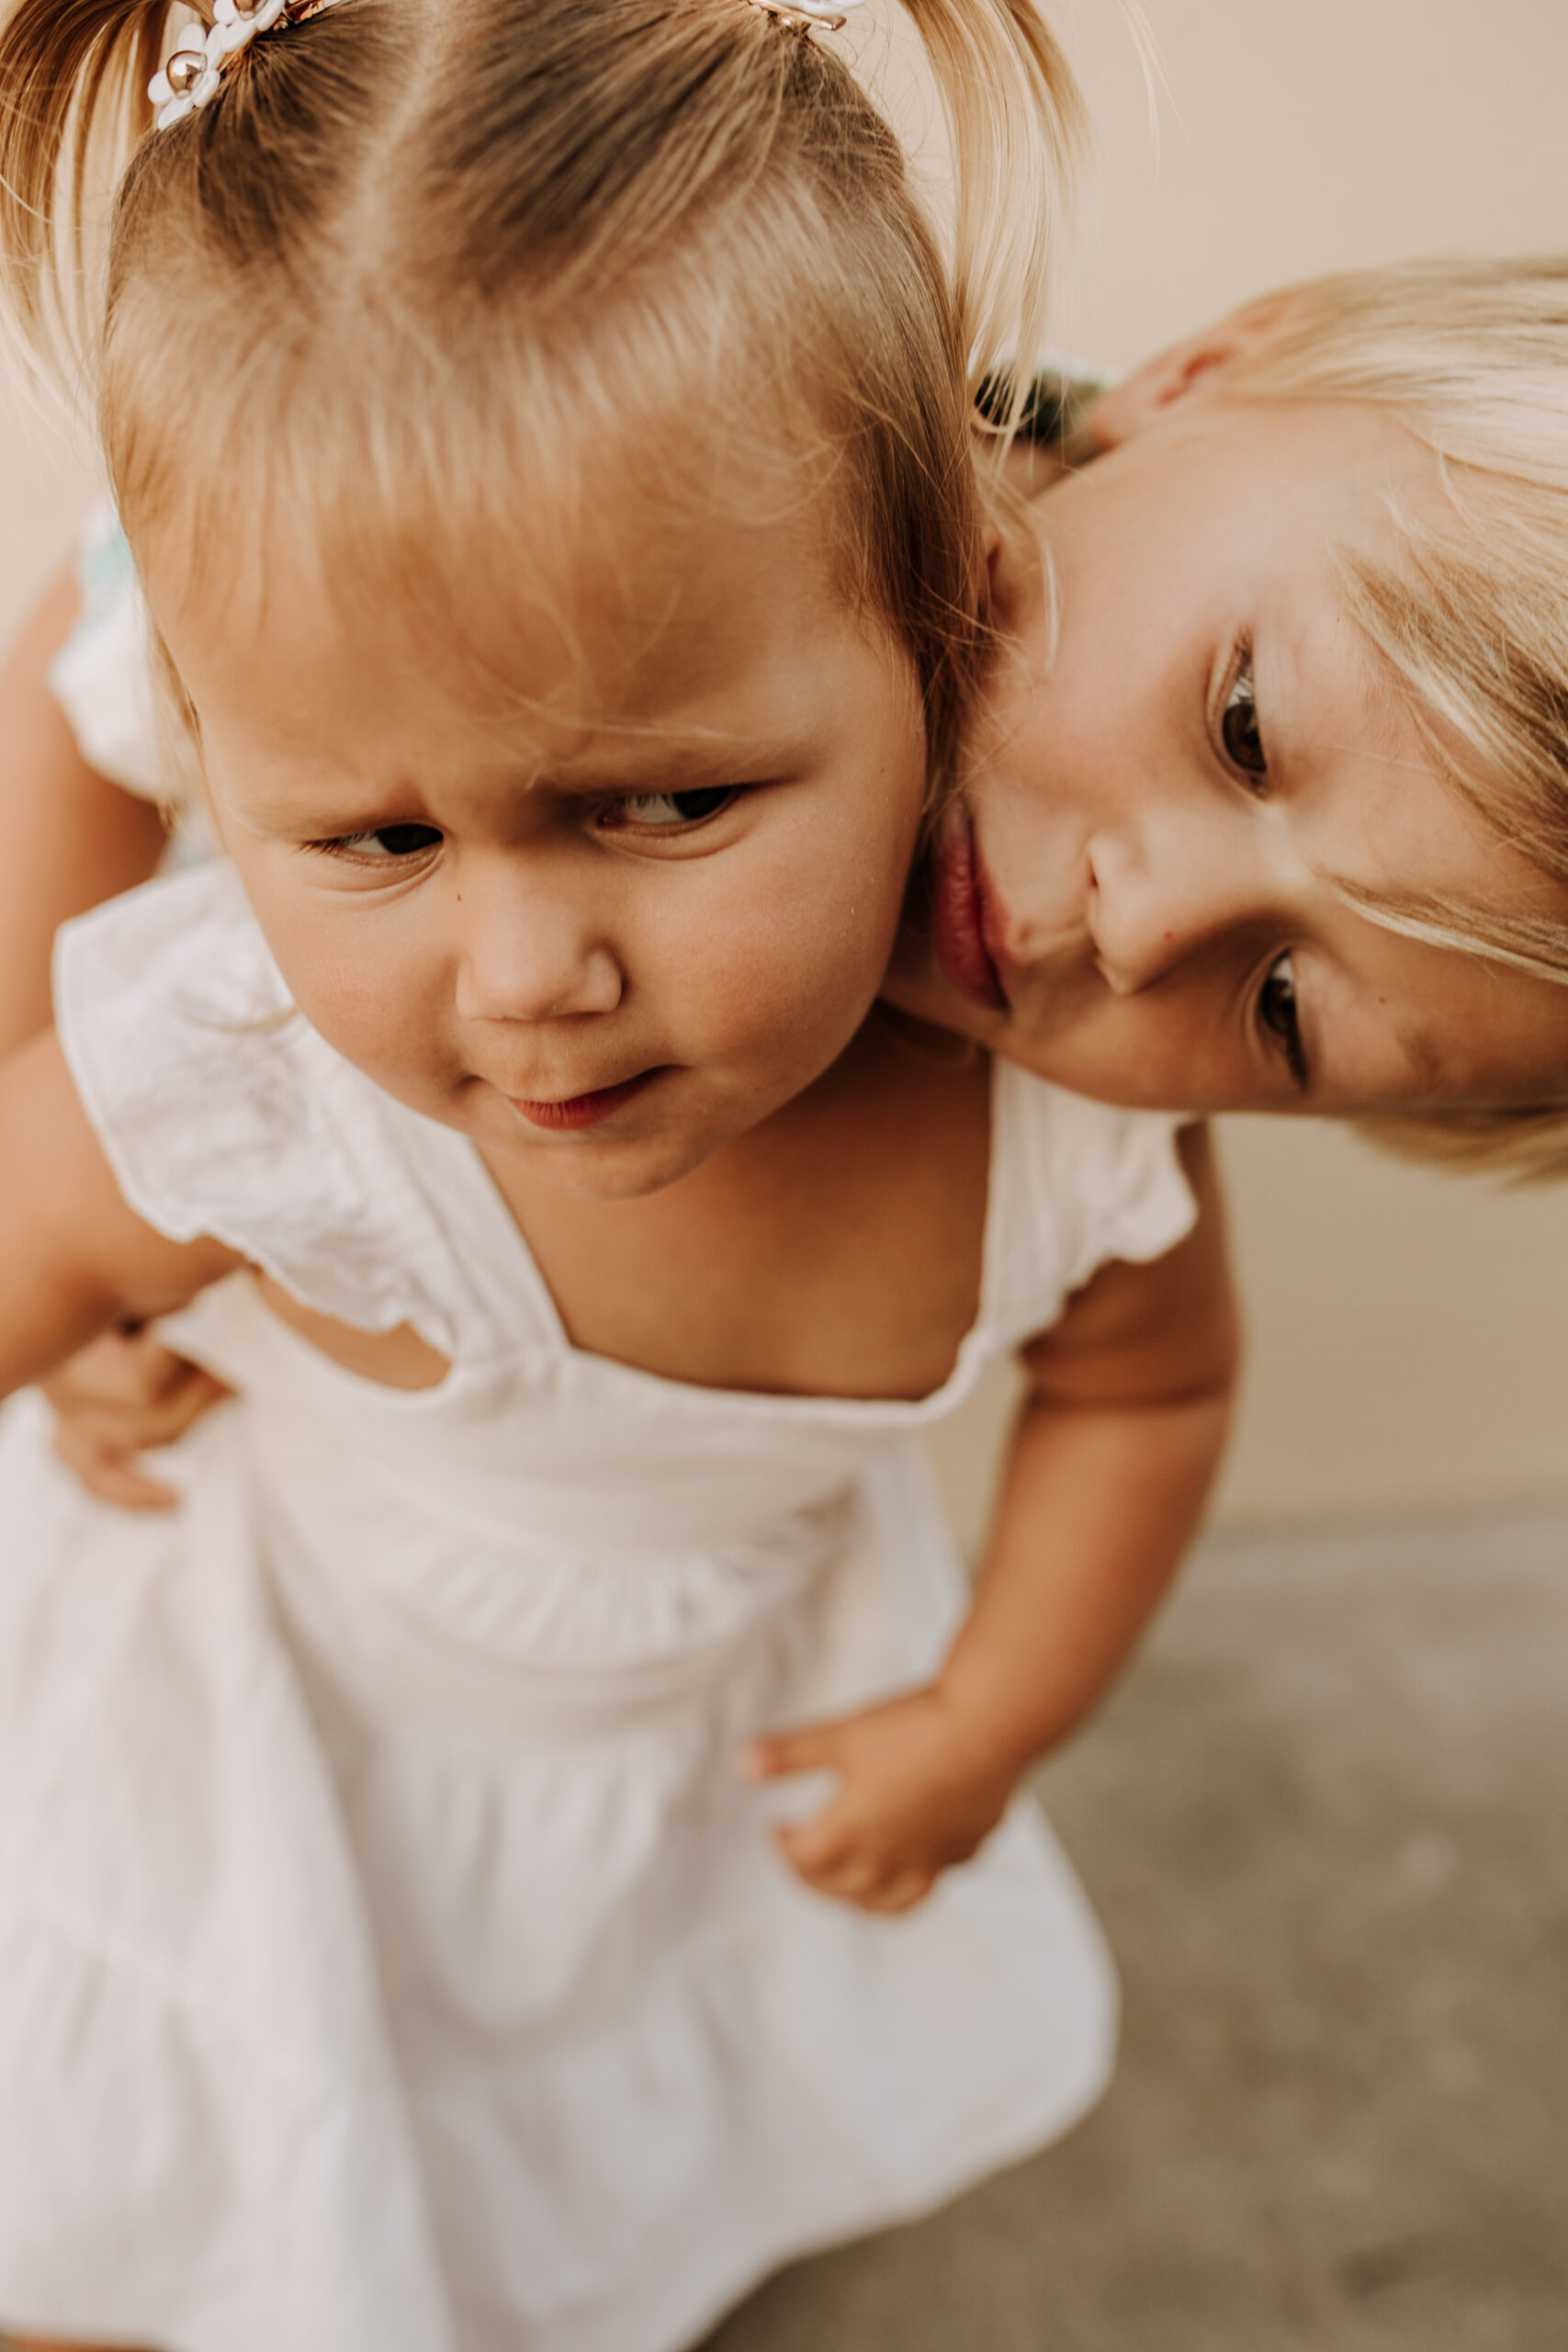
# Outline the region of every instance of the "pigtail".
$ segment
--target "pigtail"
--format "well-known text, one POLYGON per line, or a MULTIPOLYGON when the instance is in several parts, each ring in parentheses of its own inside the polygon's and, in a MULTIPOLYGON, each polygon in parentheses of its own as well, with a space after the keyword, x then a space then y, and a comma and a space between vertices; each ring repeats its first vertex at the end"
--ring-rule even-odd
POLYGON ((1085 116, 1078 86, 1064 51, 1032 0, 903 0, 923 46, 942 104, 950 141, 954 195, 952 270, 958 324, 976 396, 984 383, 1006 384, 1006 398, 988 402, 989 420, 1005 439, 1015 429, 1029 390, 1032 356, 1043 345, 1056 230, 1083 141, 1085 116))
POLYGON ((98 277, 100 220, 128 159, 152 125, 146 85, 163 60, 174 8, 168 0, 17 0, 0 21, 0 282, 8 310, 31 356, 73 373, 90 355, 95 339, 91 296, 98 277))

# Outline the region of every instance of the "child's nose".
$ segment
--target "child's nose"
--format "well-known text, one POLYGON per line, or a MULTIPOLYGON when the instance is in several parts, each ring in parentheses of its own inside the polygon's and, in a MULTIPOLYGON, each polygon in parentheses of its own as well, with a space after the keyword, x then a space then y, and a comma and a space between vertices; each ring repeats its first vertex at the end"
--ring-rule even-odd
POLYGON ((1204 838, 1159 839, 1153 834, 1108 834, 1091 841, 1089 856, 1092 881, 1089 921, 1100 972, 1113 993, 1129 996, 1170 976, 1182 965, 1211 949, 1228 933, 1260 920, 1269 901, 1269 883, 1248 842, 1219 828, 1204 838))
POLYGON ((620 960, 604 929, 565 892, 519 888, 513 887, 465 888, 457 914, 462 936, 456 1001, 460 1018, 480 1021, 536 1021, 610 1012, 620 1004, 626 982, 620 960))

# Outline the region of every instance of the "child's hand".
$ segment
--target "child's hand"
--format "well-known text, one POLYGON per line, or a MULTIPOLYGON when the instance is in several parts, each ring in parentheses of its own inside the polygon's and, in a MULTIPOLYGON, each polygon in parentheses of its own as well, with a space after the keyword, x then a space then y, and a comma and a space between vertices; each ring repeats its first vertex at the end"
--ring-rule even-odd
POLYGON ((781 1849, 801 1879, 817 1891, 873 1912, 901 1913, 922 1899, 942 1870, 967 1860, 1000 1820, 1021 1768, 980 1737, 938 1684, 845 1718, 752 1742, 740 1759, 746 1777, 762 1781, 795 1773, 826 1770, 839 1775, 839 1787, 818 1813, 774 1833, 781 1849))
POLYGON ((57 1416, 54 1450, 91 1493, 108 1502, 134 1510, 170 1510, 180 1501, 177 1492, 141 1472, 134 1458, 143 1450, 171 1444, 229 1391, 209 1374, 164 1348, 145 1330, 129 1329, 107 1334, 89 1345, 41 1385, 57 1416))

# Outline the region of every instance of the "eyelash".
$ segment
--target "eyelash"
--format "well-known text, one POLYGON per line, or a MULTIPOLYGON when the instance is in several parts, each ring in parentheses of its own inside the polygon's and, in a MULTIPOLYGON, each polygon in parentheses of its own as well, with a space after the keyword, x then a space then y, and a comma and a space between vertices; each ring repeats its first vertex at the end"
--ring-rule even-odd
POLYGON ((1310 1070, 1301 1035, 1292 953, 1288 951, 1275 957, 1265 975, 1258 995, 1257 1012, 1258 1025, 1270 1051, 1282 1053, 1297 1087, 1305 1090, 1310 1082, 1310 1070), (1284 1017, 1278 1023, 1268 1018, 1271 994, 1283 967, 1291 969, 1273 1001, 1284 1017))
MULTIPOLYGON (((443 837, 437 828, 421 823, 390 824, 351 835, 320 839, 301 844, 305 850, 351 863, 390 867, 409 865, 438 845, 443 837), (388 836, 412 833, 430 837, 402 850, 391 849, 373 857, 358 848, 357 843, 382 841, 388 836)), ((697 828, 719 814, 738 797, 740 786, 714 786, 675 792, 626 795, 605 804, 600 817, 607 817, 610 811, 644 809, 663 801, 676 808, 676 823, 658 825, 644 821, 639 829, 649 833, 679 834, 697 828), (682 815, 678 804, 683 800, 711 801, 714 805, 682 815)), ((604 829, 614 831, 623 828, 611 820, 604 829)))
MULTIPOLYGON (((1245 632, 1234 646, 1214 729, 1218 746, 1230 767, 1243 777, 1248 790, 1260 798, 1267 797, 1269 787, 1267 756, 1258 721, 1253 669, 1253 641, 1245 632), (1236 714, 1245 714, 1243 725, 1233 731, 1227 722, 1236 714), (1242 757, 1235 737, 1243 736, 1242 748, 1256 754, 1256 758, 1242 757)), ((1271 1052, 1282 1052, 1296 1086, 1304 1090, 1310 1082, 1310 1071, 1300 1032, 1292 956, 1288 951, 1277 956, 1266 971, 1258 995, 1256 1015, 1259 1031, 1271 1052), (1269 1018, 1271 1001, 1279 1018, 1269 1018)))
POLYGON ((1249 636, 1243 635, 1234 648, 1228 677, 1218 715, 1216 729, 1220 746, 1230 765, 1246 778, 1248 789, 1263 798, 1269 792, 1268 762, 1258 718, 1253 669, 1253 644, 1249 636), (1247 733, 1257 754, 1256 763, 1241 756, 1228 721, 1245 713, 1247 733))
POLYGON ((310 841, 299 845, 305 851, 339 859, 344 862, 392 868, 400 865, 411 865, 417 857, 438 846, 442 837, 436 828, 420 824, 407 823, 388 825, 350 835, 310 841), (402 851, 390 851, 374 857, 356 848, 357 843, 378 841, 387 835, 416 833, 432 837, 402 851))
POLYGON ((649 831, 672 833, 698 827, 724 811, 739 795, 741 787, 734 786, 717 786, 680 790, 627 795, 605 805, 612 809, 646 808, 661 801, 677 808, 678 823, 671 825, 649 825, 649 831), (677 805, 683 800, 707 801, 714 805, 688 815, 682 815, 677 805))

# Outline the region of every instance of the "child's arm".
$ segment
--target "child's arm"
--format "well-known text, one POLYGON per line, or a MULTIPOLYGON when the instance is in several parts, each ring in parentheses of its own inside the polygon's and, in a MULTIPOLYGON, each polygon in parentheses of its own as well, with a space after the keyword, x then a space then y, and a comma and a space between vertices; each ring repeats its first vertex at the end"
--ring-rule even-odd
MULTIPOLYGON (((159 810, 89 766, 49 685, 49 667, 76 625, 80 605, 73 567, 67 567, 48 588, 0 668, 0 816, 8 852, 0 871, 0 1058, 45 1029, 51 1021, 51 957, 59 923, 151 876, 167 838, 159 810)), ((130 1509, 168 1509, 178 1500, 172 1488, 146 1476, 136 1462, 142 1448, 169 1443, 225 1391, 206 1374, 169 1352, 146 1332, 108 1332, 45 1386, 58 1415, 56 1451, 93 1493, 130 1509)))
POLYGON ((215 1240, 175 1243, 141 1220, 125 1203, 80 1102, 58 1042, 47 1032, 0 1066, 0 1227, 5 1266, 0 1278, 0 1397, 41 1378, 107 1329, 183 1307, 202 1289, 245 1261, 215 1240))
POLYGON ((1195 1130, 1183 1139, 1183 1156, 1200 1206, 1198 1225, 1179 1246, 1151 1265, 1109 1264, 1078 1295, 1061 1322, 1023 1351, 1032 1384, 1016 1428, 998 1514, 971 1611, 936 1683, 852 1717, 754 1743, 743 1763, 756 1779, 825 1769, 840 1774, 838 1790, 816 1815, 778 1834, 782 1849, 802 1879, 820 1891, 873 1910, 901 1911, 923 1897, 941 1871, 969 1857, 998 1821, 1021 1774, 1084 1719, 1129 1656, 1162 1596, 1195 1529, 1222 1454, 1239 1350, 1218 1193, 1206 1136, 1195 1130))
POLYGON ((51 1023, 50 972, 53 934, 62 922, 148 878, 156 866, 167 836, 158 808, 118 787, 87 765, 48 684, 48 666, 74 627, 79 603, 73 574, 67 570, 49 588, 0 669, 0 820, 7 851, 0 868, 0 1057, 9 1053, 51 1023))

